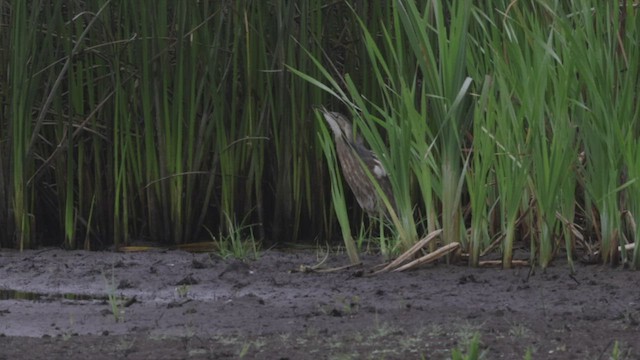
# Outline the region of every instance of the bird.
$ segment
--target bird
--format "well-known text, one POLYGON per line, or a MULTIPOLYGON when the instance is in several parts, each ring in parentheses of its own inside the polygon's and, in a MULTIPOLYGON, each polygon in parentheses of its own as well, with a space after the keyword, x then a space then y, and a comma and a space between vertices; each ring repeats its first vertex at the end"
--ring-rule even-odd
POLYGON ((378 193, 373 182, 375 180, 388 200, 394 210, 396 205, 387 171, 374 152, 367 148, 360 136, 355 136, 350 122, 345 115, 337 112, 328 111, 324 106, 319 109, 333 133, 336 150, 344 177, 355 196, 360 207, 371 216, 388 215, 388 210, 378 193))

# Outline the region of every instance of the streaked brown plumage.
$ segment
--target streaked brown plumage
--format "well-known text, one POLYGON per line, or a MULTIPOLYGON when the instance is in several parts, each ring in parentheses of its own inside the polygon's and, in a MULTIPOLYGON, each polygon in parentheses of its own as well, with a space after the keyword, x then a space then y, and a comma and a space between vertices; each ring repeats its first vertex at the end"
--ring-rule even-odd
POLYGON ((374 216, 388 213, 383 201, 378 194, 372 181, 373 177, 386 196, 393 208, 395 208, 395 202, 387 172, 374 153, 363 145, 362 139, 355 138, 350 121, 343 114, 328 111, 324 106, 321 110, 334 135, 336 150, 343 174, 361 208, 369 214, 374 216), (364 167, 366 167, 371 175, 368 175, 364 167))

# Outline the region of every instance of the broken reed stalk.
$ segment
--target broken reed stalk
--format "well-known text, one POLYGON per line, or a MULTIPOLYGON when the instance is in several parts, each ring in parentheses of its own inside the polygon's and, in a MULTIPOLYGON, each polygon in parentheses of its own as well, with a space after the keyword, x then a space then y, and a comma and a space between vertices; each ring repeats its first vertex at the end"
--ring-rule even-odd
MULTIPOLYGON (((408 250, 393 261, 383 268, 373 273, 376 274, 397 270, 404 263, 408 260, 414 257, 417 252, 428 245, 431 241, 442 234, 443 230, 441 229, 432 232, 424 238, 419 241, 408 250)), ((428 256, 437 252, 443 248, 441 248, 427 255, 428 256)))

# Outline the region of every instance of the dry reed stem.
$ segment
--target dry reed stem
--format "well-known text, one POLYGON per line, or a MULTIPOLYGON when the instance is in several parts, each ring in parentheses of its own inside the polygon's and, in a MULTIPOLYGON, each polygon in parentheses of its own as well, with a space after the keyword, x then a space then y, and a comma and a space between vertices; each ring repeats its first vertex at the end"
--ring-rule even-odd
POLYGON ((426 255, 391 271, 395 272, 404 271, 410 269, 419 267, 419 266, 427 264, 439 259, 456 250, 461 247, 459 242, 454 242, 439 248, 433 252, 426 255))
POLYGON ((419 250, 423 248, 427 245, 434 239, 438 236, 442 234, 442 229, 440 229, 432 232, 412 246, 411 248, 401 255, 396 259, 383 268, 379 270, 374 272, 374 274, 391 271, 393 269, 398 268, 402 264, 415 255, 419 250))

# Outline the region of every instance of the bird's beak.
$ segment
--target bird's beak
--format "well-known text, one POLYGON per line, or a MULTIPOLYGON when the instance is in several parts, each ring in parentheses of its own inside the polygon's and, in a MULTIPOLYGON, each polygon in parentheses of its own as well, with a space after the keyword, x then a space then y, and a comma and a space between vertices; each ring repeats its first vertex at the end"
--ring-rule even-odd
POLYGON ((321 112, 322 114, 326 116, 329 112, 326 108, 325 106, 321 105, 317 105, 313 106, 314 109, 321 112))
POLYGON ((322 107, 318 109, 322 112, 325 119, 329 125, 332 131, 336 137, 342 136, 343 134, 342 130, 338 122, 338 121, 332 113, 328 111, 325 107, 322 107))

